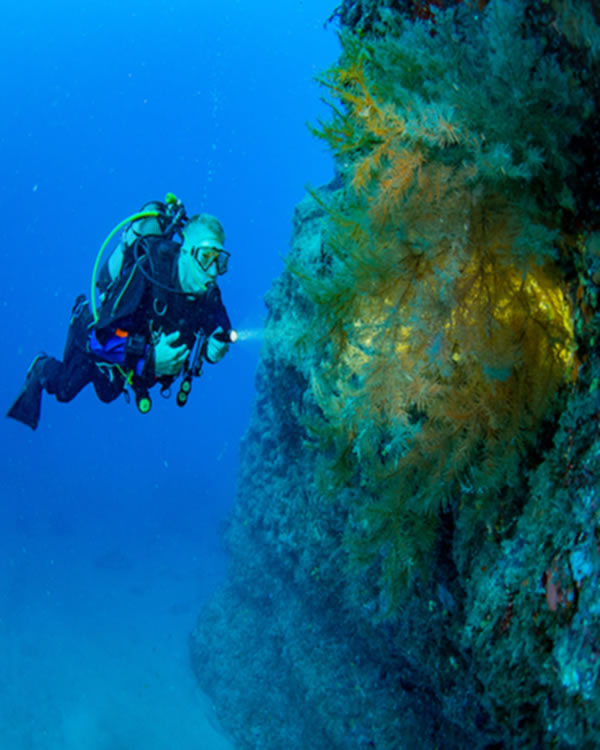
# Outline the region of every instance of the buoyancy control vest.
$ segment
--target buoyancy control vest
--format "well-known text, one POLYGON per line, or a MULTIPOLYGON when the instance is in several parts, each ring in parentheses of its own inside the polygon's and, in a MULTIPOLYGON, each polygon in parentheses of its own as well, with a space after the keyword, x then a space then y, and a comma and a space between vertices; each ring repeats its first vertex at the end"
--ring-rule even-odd
MULTIPOLYGON (((188 219, 185 208, 180 200, 173 193, 167 193, 164 202, 153 200, 143 205, 139 212, 128 217, 117 224, 104 240, 97 255, 92 274, 91 292, 90 303, 94 321, 99 319, 96 302, 96 291, 103 301, 113 280, 108 261, 100 268, 100 262, 105 251, 111 241, 118 231, 124 227, 132 230, 138 240, 145 236, 172 240, 177 233, 182 238, 182 231, 188 219), (137 234, 136 225, 139 220, 153 218, 157 225, 150 233, 137 234)), ((122 270, 122 262, 128 247, 122 239, 120 244, 115 252, 121 255, 120 265, 122 270)), ((133 242, 129 247, 133 247, 137 243, 133 242)))
MULTIPOLYGON (((172 286, 174 265, 179 253, 180 245, 173 241, 155 237, 141 237, 130 246, 125 248, 122 266, 119 274, 106 289, 104 299, 95 325, 96 329, 100 331, 109 327, 121 319, 134 315, 143 303, 143 297, 150 295, 152 308, 157 315, 164 314, 168 305, 168 294, 176 294, 180 291, 172 286)), ((146 317, 152 310, 143 310, 146 317)))

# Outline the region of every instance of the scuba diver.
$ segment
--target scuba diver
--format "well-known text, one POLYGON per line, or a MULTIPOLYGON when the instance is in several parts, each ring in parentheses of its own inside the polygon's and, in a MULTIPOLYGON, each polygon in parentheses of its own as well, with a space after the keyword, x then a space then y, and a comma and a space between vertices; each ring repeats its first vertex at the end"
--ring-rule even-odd
POLYGON ((186 405, 193 377, 200 375, 203 361, 215 364, 225 355, 235 336, 216 279, 226 272, 230 255, 224 248, 224 230, 217 218, 208 214, 198 214, 188 219, 183 205, 170 193, 164 202, 153 201, 144 205, 140 211, 117 225, 103 244, 94 267, 90 303, 83 294, 77 298, 73 308, 62 361, 42 353, 37 355, 28 370, 23 388, 6 415, 36 430, 39 423, 43 390, 55 396, 59 402, 69 402, 91 381, 101 402, 111 402, 131 387, 139 410, 145 414, 151 407, 149 390, 159 383, 162 395, 168 395, 172 384, 179 375, 183 375, 177 398, 178 406, 186 405), (97 275, 102 253, 116 232, 125 226, 120 242, 97 275), (101 306, 96 308, 96 292, 101 306))

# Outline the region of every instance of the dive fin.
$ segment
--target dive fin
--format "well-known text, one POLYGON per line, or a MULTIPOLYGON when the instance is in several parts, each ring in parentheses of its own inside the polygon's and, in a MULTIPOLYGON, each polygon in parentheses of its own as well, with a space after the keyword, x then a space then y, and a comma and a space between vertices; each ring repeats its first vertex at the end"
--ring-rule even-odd
POLYGON ((41 411, 41 403, 43 388, 40 378, 40 374, 46 355, 41 354, 36 357, 29 368, 24 385, 18 396, 9 409, 6 416, 21 422, 34 430, 38 427, 41 411))

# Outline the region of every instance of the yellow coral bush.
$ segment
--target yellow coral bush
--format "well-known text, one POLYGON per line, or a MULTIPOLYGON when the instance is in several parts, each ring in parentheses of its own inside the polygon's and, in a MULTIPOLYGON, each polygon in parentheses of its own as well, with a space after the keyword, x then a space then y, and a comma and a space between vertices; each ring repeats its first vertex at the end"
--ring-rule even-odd
POLYGON ((449 108, 413 97, 400 107, 379 97, 376 85, 368 82, 361 54, 356 46, 343 65, 330 72, 327 84, 345 106, 321 132, 336 151, 348 187, 329 210, 328 248, 331 260, 330 272, 316 276, 298 270, 309 296, 317 303, 316 345, 322 353, 312 372, 312 392, 322 418, 316 428, 324 448, 320 476, 325 491, 341 484, 354 488, 346 539, 354 565, 380 566, 386 588, 391 592, 431 555, 440 509, 452 501, 455 512, 477 517, 483 530, 503 523, 500 489, 508 483, 559 389, 572 372, 572 329, 570 308, 553 257, 557 233, 526 193, 514 194, 488 175, 496 169, 518 180, 520 167, 509 163, 501 145, 486 144, 484 134, 474 134, 449 108))

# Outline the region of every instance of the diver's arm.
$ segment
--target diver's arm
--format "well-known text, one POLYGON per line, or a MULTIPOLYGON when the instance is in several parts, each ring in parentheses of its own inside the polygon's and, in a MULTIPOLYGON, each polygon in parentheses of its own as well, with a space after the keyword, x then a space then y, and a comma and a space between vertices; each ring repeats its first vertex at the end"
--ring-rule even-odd
POLYGON ((211 364, 215 364, 221 360, 228 351, 231 340, 229 336, 229 332, 224 330, 221 325, 217 329, 212 332, 206 343, 204 357, 207 362, 211 364))
POLYGON ((181 371, 190 353, 189 349, 185 344, 177 345, 177 342, 180 337, 179 330, 168 334, 162 334, 154 347, 154 366, 156 374, 159 378, 164 375, 171 376, 177 376, 181 371))
POLYGON ((210 332, 205 346, 204 359, 211 364, 215 364, 221 360, 227 352, 232 340, 229 335, 232 329, 231 322, 222 300, 219 288, 215 286, 211 291, 207 307, 207 318, 205 326, 205 330, 210 332))

